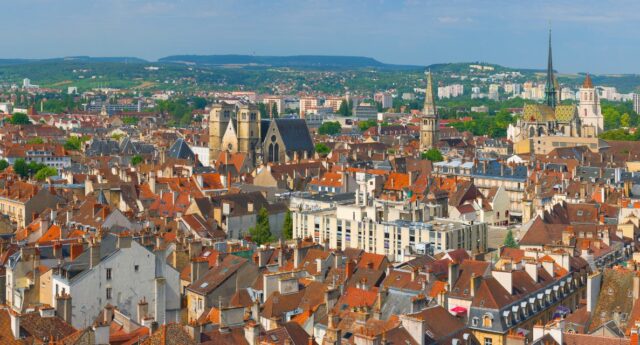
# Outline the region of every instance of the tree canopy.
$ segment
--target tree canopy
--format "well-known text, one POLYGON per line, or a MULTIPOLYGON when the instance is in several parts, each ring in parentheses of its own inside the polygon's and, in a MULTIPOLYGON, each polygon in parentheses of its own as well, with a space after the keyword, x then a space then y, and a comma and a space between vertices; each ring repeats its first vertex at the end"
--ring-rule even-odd
POLYGON ((131 165, 135 166, 143 162, 143 157, 139 155, 136 155, 131 158, 131 165))
POLYGON ((340 123, 336 121, 337 122, 324 122, 318 129, 318 133, 324 135, 335 135, 341 133, 341 128, 342 130, 340 123))
POLYGON ((35 173, 34 178, 39 181, 43 181, 47 178, 52 176, 56 176, 58 173, 57 169, 50 167, 47 166, 42 168, 35 173))
POLYGON ((22 125, 31 124, 31 122, 27 114, 17 112, 13 114, 9 121, 11 124, 18 125, 22 125))
POLYGON ((317 143, 315 146, 315 150, 319 155, 324 156, 328 155, 331 151, 329 147, 326 144, 322 143, 317 143))
POLYGON ((0 160, 0 171, 4 171, 9 165, 8 161, 5 160, 5 159, 1 159, 3 160, 0 160))
POLYGON ((511 229, 509 229, 505 237, 504 242, 504 246, 505 246, 509 248, 518 248, 518 245, 514 238, 513 233, 511 229))
POLYGON ((256 222, 256 226, 249 229, 249 233, 252 239, 256 244, 261 245, 270 242, 274 240, 273 235, 271 234, 269 222, 269 216, 267 211, 265 207, 262 207, 259 211, 256 222))
POLYGON ((422 153, 421 156, 422 159, 426 159, 433 162, 439 162, 444 160, 444 158, 442 154, 439 150, 435 148, 432 148, 422 153))
POLYGON ((293 224, 292 215, 291 211, 288 210, 285 216, 285 218, 283 226, 283 235, 285 239, 289 240, 293 238, 293 224))

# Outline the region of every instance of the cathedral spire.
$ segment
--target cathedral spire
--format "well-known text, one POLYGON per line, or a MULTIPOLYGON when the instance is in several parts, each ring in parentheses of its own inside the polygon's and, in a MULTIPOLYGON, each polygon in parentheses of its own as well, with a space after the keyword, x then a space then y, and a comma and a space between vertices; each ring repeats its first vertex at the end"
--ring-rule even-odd
POLYGON ((548 106, 552 107, 556 106, 557 97, 556 92, 554 71, 553 70, 552 55, 551 34, 551 30, 549 30, 549 37, 548 58, 547 75, 546 79, 545 92, 545 102, 548 106))
POLYGON ((431 71, 429 70, 427 78, 427 85, 425 91, 425 98, 423 108, 423 115, 436 116, 436 107, 435 103, 431 71))

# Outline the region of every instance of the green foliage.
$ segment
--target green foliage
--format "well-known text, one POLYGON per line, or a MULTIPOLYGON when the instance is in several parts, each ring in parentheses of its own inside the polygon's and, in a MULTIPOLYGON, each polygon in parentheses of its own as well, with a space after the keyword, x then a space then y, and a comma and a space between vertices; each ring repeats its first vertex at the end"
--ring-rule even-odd
POLYGON ((343 116, 351 116, 353 107, 352 106, 352 101, 347 102, 347 100, 345 99, 343 99, 338 110, 338 114, 342 115, 343 116))
POLYGON ((67 150, 73 150, 77 151, 81 149, 84 142, 88 141, 90 139, 89 138, 85 136, 81 137, 75 136, 70 136, 66 141, 63 147, 67 150))
POLYGON ((504 246, 505 246, 509 248, 518 248, 518 245, 514 238, 513 233, 511 229, 509 229, 505 237, 504 242, 504 246))
POLYGON ((283 235, 285 239, 289 240, 293 238, 293 226, 292 215, 291 211, 288 210, 285 216, 283 227, 283 235))
POLYGON ((199 109, 197 107, 202 105, 202 100, 204 100, 206 106, 206 100, 199 98, 190 99, 182 98, 172 100, 158 101, 155 110, 161 113, 170 115, 173 124, 179 124, 182 126, 188 126, 192 122, 193 118, 192 114, 195 109, 199 109))
POLYGON ((34 138, 30 138, 27 142, 29 144, 43 144, 44 142, 44 140, 42 138, 38 137, 32 137, 34 138))
POLYGON ((278 118, 279 116, 277 106, 274 102, 271 108, 271 116, 274 118, 278 118))
POLYGON ((621 127, 627 127, 636 126, 640 123, 638 114, 633 109, 632 102, 619 102, 615 103, 603 101, 601 106, 604 119, 604 124, 605 130, 619 129, 621 127))
POLYGON ((258 108, 260 115, 261 118, 264 119, 268 119, 267 105, 264 103, 258 103, 258 108))
POLYGON ((268 213, 265 207, 262 207, 259 211, 256 222, 256 226, 249 229, 249 233, 252 239, 256 244, 261 245, 270 242, 274 240, 273 236, 271 233, 270 229, 268 213))
POLYGON ((600 134, 599 138, 606 140, 623 141, 635 141, 640 140, 640 131, 636 131, 635 133, 631 133, 626 129, 621 128, 617 129, 614 129, 606 131, 600 134))
POLYGON ((9 164, 5 159, 1 159, 3 160, 0 160, 0 171, 4 171, 9 165, 9 164))
POLYGON ((315 150, 319 155, 324 156, 328 155, 331 151, 329 147, 326 144, 322 143, 317 143, 315 146, 315 150))
POLYGON ((143 157, 139 155, 136 155, 131 158, 131 163, 134 167, 135 166, 143 162, 143 157))
MULTIPOLYGON (((46 165, 34 162, 27 163, 24 159, 17 159, 14 163, 13 168, 15 172, 19 175, 24 178, 31 176, 48 167, 46 165)), ((41 174, 45 175, 47 173, 46 171, 41 174)), ((57 171, 53 174, 56 175, 57 171)))
POLYGON ((37 171, 35 175, 34 176, 35 179, 39 181, 43 181, 47 178, 52 176, 56 176, 58 173, 57 169, 50 167, 46 166, 48 167, 44 167, 37 171))
POLYGON ((363 121, 359 121, 358 124, 358 128, 363 132, 372 127, 378 126, 377 125, 377 121, 373 119, 368 119, 370 120, 363 121))
POLYGON ((516 122, 516 118, 511 115, 507 110, 501 110, 493 116, 486 114, 472 114, 473 120, 464 122, 459 122, 451 123, 451 126, 462 132, 464 131, 468 131, 477 136, 485 135, 494 138, 506 137, 506 131, 509 125, 516 122))
POLYGON ((124 134, 120 133, 115 133, 111 135, 111 137, 113 140, 120 141, 124 136, 124 134))
POLYGON ((422 159, 426 159, 433 162, 439 162, 444 160, 444 158, 442 154, 439 150, 435 148, 432 148, 422 153, 421 156, 422 159))
POLYGON ((139 120, 138 119, 137 117, 129 116, 125 116, 127 117, 123 117, 122 120, 125 125, 137 125, 139 120))
POLYGON ((31 124, 31 122, 27 114, 21 113, 14 113, 10 119, 9 121, 11 124, 18 125, 24 125, 31 124))
POLYGON ((341 133, 341 127, 340 123, 336 121, 337 122, 324 122, 318 129, 318 133, 322 135, 335 135, 341 133))

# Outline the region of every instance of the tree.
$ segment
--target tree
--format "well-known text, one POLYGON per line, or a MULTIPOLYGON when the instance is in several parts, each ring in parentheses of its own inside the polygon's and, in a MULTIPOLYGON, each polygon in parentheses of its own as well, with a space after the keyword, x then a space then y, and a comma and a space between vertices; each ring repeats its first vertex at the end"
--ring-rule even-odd
POLYGON ((518 245, 514 238, 513 233, 511 229, 509 229, 505 237, 504 242, 504 246, 505 246, 509 248, 518 248, 518 245))
POLYGON ((319 143, 315 145, 315 150, 319 155, 324 156, 328 155, 331 151, 331 150, 326 144, 322 143, 319 143))
POLYGON ((64 145, 64 148, 67 150, 76 150, 74 151, 80 150, 82 142, 81 141, 79 137, 74 136, 69 138, 68 138, 64 145))
POLYGON ((290 210, 288 210, 285 216, 283 228, 283 235, 285 239, 289 240, 293 238, 293 227, 292 214, 290 210))
POLYGON ((324 122, 318 129, 318 133, 324 135, 335 135, 340 133, 341 131, 341 126, 339 122, 332 122, 328 121, 330 122, 324 122))
POLYGON ((631 119, 630 115, 628 113, 624 113, 621 117, 620 119, 620 123, 622 127, 630 127, 631 119))
POLYGON ((444 160, 442 153, 437 149, 435 148, 431 148, 421 154, 422 159, 426 159, 433 162, 439 162, 444 160))
POLYGON ((29 176, 29 169, 28 165, 24 159, 18 159, 14 162, 13 169, 19 176, 25 178, 29 176))
POLYGON ((58 173, 57 169, 56 169, 52 167, 46 166, 37 171, 35 175, 34 176, 35 179, 39 181, 43 181, 47 178, 52 176, 56 176, 58 173))
POLYGON ((277 105, 276 103, 273 103, 271 109, 271 116, 274 118, 278 118, 279 116, 277 105))
POLYGON ((139 155, 136 155, 131 158, 131 163, 134 167, 135 166, 143 162, 143 157, 139 155))
POLYGON ((31 122, 29 118, 26 114, 22 113, 16 113, 14 114, 13 114, 10 120, 10 123, 16 125, 22 125, 31 124, 31 122))
POLYGON ((267 106, 265 103, 258 103, 258 108, 260 115, 261 118, 264 119, 268 119, 267 106))
POLYGON ((350 116, 351 114, 351 110, 349 104, 349 102, 345 99, 343 99, 340 104, 340 106, 338 110, 338 113, 343 116, 350 116))
POLYGON ((29 144, 43 144, 44 142, 44 140, 40 137, 33 137, 35 138, 31 138, 26 142, 29 144))
POLYGON ((0 160, 0 171, 4 171, 9 165, 9 164, 5 159, 1 159, 3 160, 0 160))
POLYGON ((256 226, 249 229, 249 233, 252 239, 256 244, 261 245, 270 242, 274 240, 270 230, 269 220, 269 216, 267 211, 264 205, 259 211, 256 222, 256 226))
POLYGON ((377 125, 377 121, 373 119, 368 119, 370 120, 363 121, 359 121, 358 124, 358 128, 363 132, 372 127, 378 126, 377 125))
POLYGON ((131 116, 125 116, 127 117, 123 117, 122 120, 125 125, 137 125, 138 123, 138 118, 131 116))

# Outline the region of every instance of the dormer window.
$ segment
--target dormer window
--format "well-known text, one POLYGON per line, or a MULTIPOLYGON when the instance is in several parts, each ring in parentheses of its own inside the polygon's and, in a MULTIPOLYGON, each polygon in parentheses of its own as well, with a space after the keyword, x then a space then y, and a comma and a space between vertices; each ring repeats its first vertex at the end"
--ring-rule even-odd
POLYGON ((483 327, 487 328, 491 328, 492 326, 492 316, 489 314, 485 314, 483 317, 483 327))

